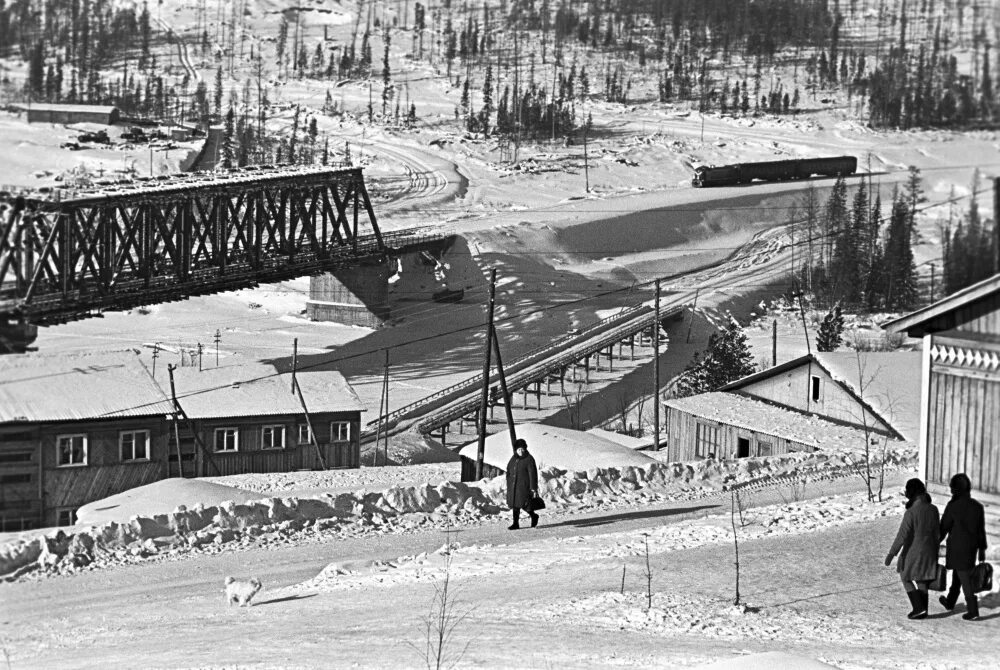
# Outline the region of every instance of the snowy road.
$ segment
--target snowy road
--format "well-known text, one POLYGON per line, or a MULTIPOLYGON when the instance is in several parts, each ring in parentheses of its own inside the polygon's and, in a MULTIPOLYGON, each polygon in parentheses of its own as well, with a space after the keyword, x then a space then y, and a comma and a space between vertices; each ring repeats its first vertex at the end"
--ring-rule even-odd
MULTIPOLYGON (((984 599, 986 618, 974 632, 976 655, 953 656, 949 640, 963 623, 959 616, 924 624, 932 634, 901 617, 903 599, 894 572, 881 566, 881 556, 899 520, 895 501, 887 518, 856 497, 817 499, 857 487, 851 479, 810 485, 795 515, 781 515, 789 491, 778 489, 756 495, 740 547, 742 600, 755 609, 732 609, 734 578, 728 508, 722 500, 624 507, 545 517, 539 529, 509 532, 502 521, 445 534, 439 530, 329 541, 317 538, 296 544, 141 564, 0 587, 5 606, 0 635, 12 668, 201 667, 305 668, 353 667, 376 668, 423 667, 423 623, 442 575, 443 557, 434 552, 449 540, 459 543, 450 570, 456 612, 467 614, 457 634, 455 650, 471 642, 460 667, 518 668, 643 666, 680 668, 746 651, 785 650, 836 663, 843 668, 900 668, 926 661, 929 667, 986 668, 981 659, 997 648, 997 596, 984 599), (257 575, 266 585, 252 608, 227 608, 222 601, 222 577, 257 575), (652 609, 646 607, 645 541, 650 547, 652 609), (801 525, 800 532, 781 529, 782 520, 801 525), (870 518, 851 520, 852 509, 870 518), (517 638, 515 656, 510 653, 510 638, 517 638), (870 663, 875 653, 886 662, 870 663)), ((886 486, 897 487, 907 473, 899 473, 886 486)))

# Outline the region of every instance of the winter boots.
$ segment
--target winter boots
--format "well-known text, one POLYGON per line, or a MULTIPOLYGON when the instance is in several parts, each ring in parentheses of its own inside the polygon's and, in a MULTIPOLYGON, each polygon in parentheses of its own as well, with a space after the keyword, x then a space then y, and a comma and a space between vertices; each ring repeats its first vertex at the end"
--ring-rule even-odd
POLYGON ((928 605, 928 594, 926 591, 915 590, 906 592, 913 608, 911 612, 907 615, 909 619, 924 619, 927 617, 928 605))
MULTIPOLYGON (((971 621, 978 620, 979 616, 978 599, 975 595, 967 602, 967 612, 962 615, 962 619, 971 621)), ((959 591, 955 590, 949 592, 947 596, 943 596, 939 597, 939 603, 947 610, 952 612, 955 608, 959 591)))
POLYGON ((530 525, 532 528, 536 527, 539 521, 539 515, 533 512, 529 512, 530 518, 530 525))
POLYGON ((963 619, 969 621, 974 621, 979 619, 978 597, 972 596, 967 602, 967 612, 961 616, 963 619))

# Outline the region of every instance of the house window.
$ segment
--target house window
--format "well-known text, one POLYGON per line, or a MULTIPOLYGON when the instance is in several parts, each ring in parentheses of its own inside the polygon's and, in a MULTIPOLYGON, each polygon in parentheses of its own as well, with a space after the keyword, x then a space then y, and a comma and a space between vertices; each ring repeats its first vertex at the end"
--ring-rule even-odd
POLYGON ((298 424, 298 444, 310 444, 312 441, 312 434, 310 428, 308 424, 298 424))
POLYGON ((768 442, 759 441, 757 442, 758 450, 758 456, 763 457, 769 456, 773 455, 773 450, 772 443, 768 442))
POLYGON ((83 434, 75 435, 62 435, 57 437, 57 467, 83 466, 87 464, 87 436, 83 434))
POLYGON ((695 458, 715 458, 718 451, 719 441, 719 427, 698 422, 696 425, 695 458))
POLYGON ((142 430, 140 431, 128 431, 120 433, 120 453, 122 462, 135 461, 149 461, 149 455, 148 447, 149 441, 149 431, 142 430))
POLYGON ((345 442, 350 441, 351 434, 350 430, 351 426, 350 422, 344 421, 335 421, 331 423, 331 442, 345 442))
POLYGON ((285 425, 269 425, 262 427, 262 449, 281 449, 285 447, 285 425))
POLYGON ((56 526, 70 526, 75 525, 77 521, 76 510, 75 508, 56 509, 56 526))
POLYGON ((810 386, 811 400, 817 403, 820 399, 820 377, 813 374, 810 378, 810 386))
POLYGON ((216 428, 214 434, 214 448, 216 452, 235 452, 238 448, 238 428, 216 428))

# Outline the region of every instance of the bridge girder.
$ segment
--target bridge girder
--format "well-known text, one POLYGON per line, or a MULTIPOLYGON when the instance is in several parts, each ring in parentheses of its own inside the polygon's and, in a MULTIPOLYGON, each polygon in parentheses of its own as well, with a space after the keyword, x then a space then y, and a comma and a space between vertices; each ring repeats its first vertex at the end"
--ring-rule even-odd
POLYGON ((169 176, 164 178, 113 184, 55 199, 18 194, 0 194, 0 317, 17 318, 41 325, 81 318, 97 311, 126 309, 144 304, 236 289, 351 265, 362 259, 387 252, 359 169, 268 167, 169 176))

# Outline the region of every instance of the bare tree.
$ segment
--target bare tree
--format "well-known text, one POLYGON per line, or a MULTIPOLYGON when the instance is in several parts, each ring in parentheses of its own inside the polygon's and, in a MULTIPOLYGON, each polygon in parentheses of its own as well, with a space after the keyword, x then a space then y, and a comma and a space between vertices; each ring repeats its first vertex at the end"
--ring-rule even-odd
POLYGON ((457 592, 450 583, 450 569, 453 557, 452 551, 454 546, 451 540, 451 528, 450 523, 446 529, 447 543, 445 549, 445 571, 443 581, 436 585, 429 613, 421 619, 424 625, 424 639, 422 647, 412 643, 408 643, 421 654, 428 670, 439 670, 458 667, 473 640, 469 640, 459 649, 455 649, 456 635, 459 626, 471 613, 470 608, 459 612, 457 592))
MULTIPOLYGON (((875 429, 873 420, 869 417, 869 413, 863 405, 860 415, 864 436, 864 441, 859 462, 848 458, 855 471, 865 482, 867 497, 870 502, 881 501, 883 496, 888 445, 889 438, 875 429)), ((881 368, 876 368, 871 374, 867 374, 865 365, 860 352, 856 351, 855 356, 858 373, 858 395, 864 406, 872 396, 868 391, 881 368)), ((886 395, 882 399, 890 417, 894 414, 892 396, 886 395)))

